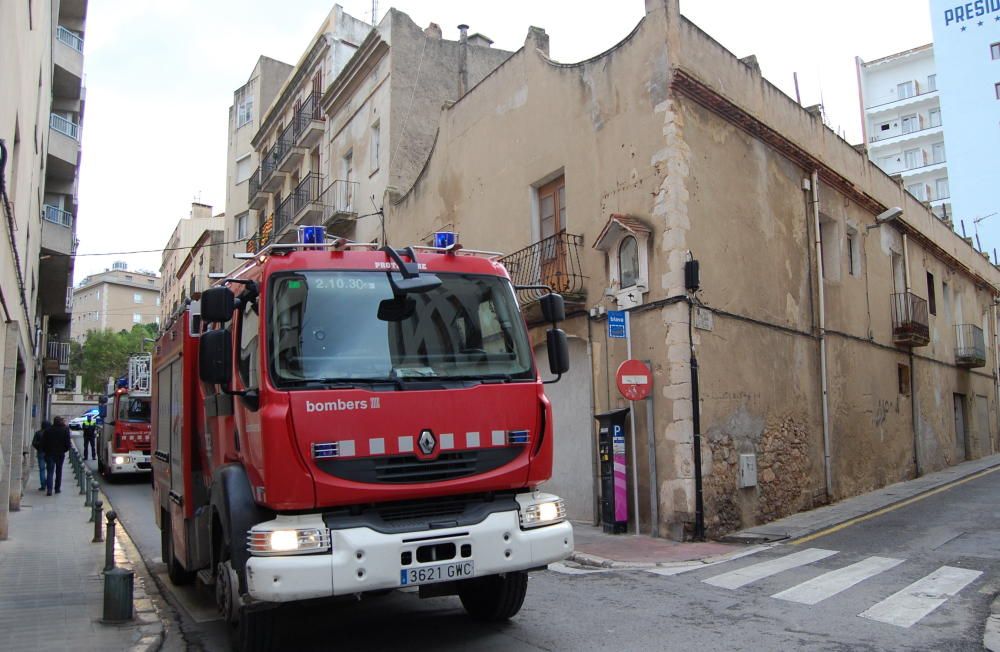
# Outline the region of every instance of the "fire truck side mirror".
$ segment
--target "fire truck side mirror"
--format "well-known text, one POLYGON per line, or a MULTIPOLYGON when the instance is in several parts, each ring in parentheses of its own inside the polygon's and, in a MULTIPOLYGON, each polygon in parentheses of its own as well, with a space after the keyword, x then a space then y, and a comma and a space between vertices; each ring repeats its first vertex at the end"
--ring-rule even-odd
POLYGON ((221 385, 225 388, 229 387, 232 356, 232 347, 230 333, 224 329, 217 329, 204 332, 199 340, 199 375, 201 380, 207 383, 221 385))
POLYGON ((205 290, 202 294, 200 300, 200 313, 202 321, 208 323, 227 322, 232 318, 235 307, 235 298, 232 292, 226 287, 215 287, 205 290))
POLYGON ((539 302, 544 320, 553 324, 557 323, 565 319, 565 309, 563 297, 559 294, 555 293, 549 293, 541 297, 539 302))
POLYGON ((560 375, 567 372, 570 367, 567 336, 563 330, 556 328, 547 330, 547 344, 550 372, 553 374, 560 375))

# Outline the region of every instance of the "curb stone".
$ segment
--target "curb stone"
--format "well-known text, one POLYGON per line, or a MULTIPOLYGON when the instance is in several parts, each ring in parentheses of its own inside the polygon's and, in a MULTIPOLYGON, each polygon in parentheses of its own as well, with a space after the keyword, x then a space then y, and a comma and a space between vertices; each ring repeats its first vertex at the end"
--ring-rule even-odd
POLYGON ((683 561, 649 562, 626 562, 607 559, 596 555, 575 551, 567 559, 586 567, 626 570, 637 570, 657 568, 696 568, 714 564, 749 555, 769 548, 776 544, 761 544, 757 546, 749 546, 743 549, 699 559, 683 561))
POLYGON ((990 614, 986 620, 983 637, 983 647, 990 652, 1000 652, 1000 594, 994 598, 991 605, 990 614))

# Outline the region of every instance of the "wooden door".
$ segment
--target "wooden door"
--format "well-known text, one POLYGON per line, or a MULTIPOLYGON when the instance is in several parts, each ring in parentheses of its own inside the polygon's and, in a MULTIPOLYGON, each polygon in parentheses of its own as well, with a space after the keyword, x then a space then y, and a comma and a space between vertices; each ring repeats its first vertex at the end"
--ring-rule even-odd
POLYGON ((539 232, 541 241, 539 255, 541 283, 548 285, 555 291, 562 293, 568 286, 566 247, 563 235, 566 220, 565 203, 565 180, 562 176, 542 186, 538 190, 540 228, 539 232))

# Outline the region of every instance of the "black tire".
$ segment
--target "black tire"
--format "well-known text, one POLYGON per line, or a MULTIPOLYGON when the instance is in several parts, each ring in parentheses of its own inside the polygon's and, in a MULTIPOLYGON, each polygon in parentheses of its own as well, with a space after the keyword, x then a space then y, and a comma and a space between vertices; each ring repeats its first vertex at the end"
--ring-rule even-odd
POLYGON ((230 627, 230 635, 231 646, 234 652, 269 652, 275 639, 276 609, 269 607, 251 609, 246 607, 240 607, 238 621, 230 627))
POLYGON ((196 573, 185 569, 175 557, 169 515, 163 515, 161 519, 161 553, 164 563, 166 564, 169 578, 175 586, 184 586, 192 583, 196 577, 196 573))
POLYGON ((513 572, 503 575, 495 575, 464 581, 459 590, 459 597, 467 613, 476 620, 491 622, 508 620, 519 612, 523 604, 527 589, 528 577, 526 572, 513 572))

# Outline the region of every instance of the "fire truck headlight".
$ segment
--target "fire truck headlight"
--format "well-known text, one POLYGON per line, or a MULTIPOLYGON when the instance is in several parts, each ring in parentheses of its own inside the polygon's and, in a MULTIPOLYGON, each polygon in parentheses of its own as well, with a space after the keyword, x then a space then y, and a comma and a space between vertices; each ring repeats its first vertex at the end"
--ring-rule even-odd
POLYGON ((119 465, 125 464, 127 461, 127 456, 115 456, 114 460, 114 464, 119 465))
POLYGON ((559 498, 535 503, 522 508, 520 512, 520 519, 521 527, 525 529, 554 524, 565 520, 566 514, 565 505, 563 500, 559 498))
POLYGON ((296 554, 303 554, 321 552, 330 549, 330 539, 327 531, 314 528, 304 529, 256 530, 248 531, 248 551, 255 555, 296 554))

